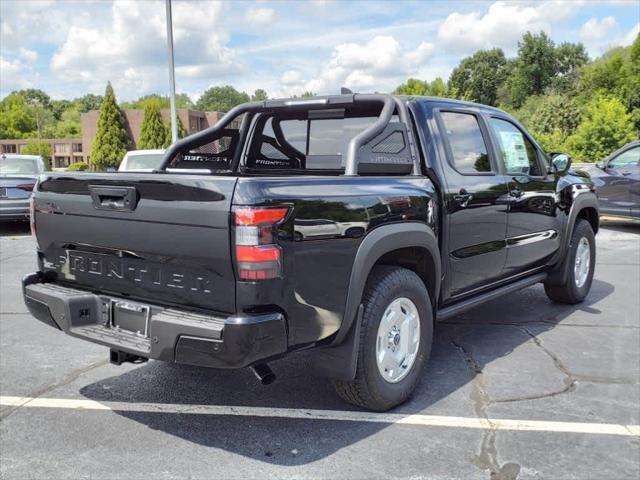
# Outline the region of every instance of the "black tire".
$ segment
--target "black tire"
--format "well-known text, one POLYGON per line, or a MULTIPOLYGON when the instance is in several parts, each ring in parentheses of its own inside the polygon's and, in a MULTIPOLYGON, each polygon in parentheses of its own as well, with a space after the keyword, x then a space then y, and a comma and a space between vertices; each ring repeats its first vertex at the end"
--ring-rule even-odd
POLYGON ((566 272, 563 283, 555 283, 545 282, 544 286, 547 296, 554 302, 566 304, 576 304, 582 302, 590 291, 595 269, 596 253, 595 235, 589 222, 583 219, 577 219, 572 234, 569 247, 562 268, 566 272), (574 266, 576 261, 576 256, 579 244, 582 238, 587 239, 590 249, 589 271, 585 282, 579 287, 576 283, 576 278, 574 266))
POLYGON ((420 380, 423 368, 430 355, 433 337, 433 316, 428 292, 421 278, 409 269, 382 266, 374 268, 367 282, 362 301, 364 308, 360 336, 356 376, 352 381, 334 381, 335 388, 339 396, 348 402, 364 408, 376 411, 385 411, 406 401, 412 394, 420 380), (378 368, 376 360, 376 348, 378 328, 386 309, 396 298, 405 297, 412 301, 416 307, 420 318, 420 340, 416 357, 407 374, 396 383, 391 383, 384 379, 378 368))

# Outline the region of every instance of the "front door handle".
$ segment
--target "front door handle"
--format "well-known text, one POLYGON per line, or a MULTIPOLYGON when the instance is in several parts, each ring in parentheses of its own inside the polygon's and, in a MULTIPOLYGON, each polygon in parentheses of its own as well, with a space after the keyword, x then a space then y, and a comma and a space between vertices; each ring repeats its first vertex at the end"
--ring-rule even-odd
POLYGON ((626 176, 631 175, 631 171, 623 171, 621 172, 623 176, 626 176))
POLYGON ((459 192, 459 193, 453 196, 454 200, 462 207, 466 207, 468 203, 473 197, 473 195, 467 192, 466 189, 462 188, 459 192))

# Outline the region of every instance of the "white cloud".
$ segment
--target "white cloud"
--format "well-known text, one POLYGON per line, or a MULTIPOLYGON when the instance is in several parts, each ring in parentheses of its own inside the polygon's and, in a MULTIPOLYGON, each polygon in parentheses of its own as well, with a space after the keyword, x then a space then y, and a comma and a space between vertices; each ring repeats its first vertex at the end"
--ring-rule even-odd
POLYGON ((25 61, 29 63, 33 63, 37 60, 38 56, 37 52, 23 47, 20 47, 19 51, 20 57, 24 59, 25 61))
MULTIPOLYGON (((74 79, 86 83, 90 91, 102 91, 107 81, 112 80, 119 99, 134 98, 153 91, 166 92, 168 87, 165 11, 164 2, 119 1, 112 4, 109 18, 71 26, 64 41, 53 56, 50 65, 52 73, 59 79, 68 78, 72 74, 74 79)), ((203 79, 238 71, 239 65, 233 50, 228 47, 229 33, 225 26, 223 16, 226 5, 218 2, 175 2, 173 12, 174 46, 177 78, 203 79)))
POLYGON ((621 41, 621 45, 623 46, 627 46, 632 44, 640 34, 640 22, 638 22, 638 23, 624 35, 621 41))
POLYGON ((461 54, 468 54, 480 49, 486 49, 498 47, 503 48, 509 54, 513 53, 522 34, 528 31, 536 33, 542 30, 550 34, 552 24, 570 17, 582 3, 578 1, 571 2, 553 1, 530 4, 510 3, 498 1, 491 5, 486 13, 476 11, 464 14, 456 12, 450 14, 439 27, 437 38, 442 46, 452 53, 461 54))
POLYGON ((361 91, 377 90, 382 91, 390 90, 409 76, 417 73, 434 51, 433 44, 423 42, 413 49, 404 48, 393 36, 384 36, 380 35, 374 37, 365 43, 344 43, 336 46, 333 51, 329 60, 323 64, 315 77, 305 79, 299 71, 295 70, 285 72, 282 76, 283 94, 291 94, 309 91, 316 93, 329 93, 336 92, 343 86, 361 91))
POLYGON ((283 73, 280 79, 281 83, 286 86, 293 86, 303 81, 303 76, 301 72, 296 70, 288 70, 283 73))
POLYGON ((17 50, 21 47, 25 47, 37 44, 55 44, 63 39, 68 25, 68 20, 77 8, 77 4, 72 6, 70 1, 68 5, 62 4, 55 5, 52 1, 7 1, 3 0, 1 9, 3 14, 0 23, 0 41, 3 51, 17 50))
POLYGON ((272 8, 259 7, 248 9, 245 14, 245 20, 252 25, 257 26, 262 26, 272 24, 275 18, 275 12, 272 8))
POLYGON ((31 87, 34 85, 30 78, 33 78, 34 74, 31 68, 20 60, 16 59, 10 60, 0 56, 0 83, 2 86, 2 91, 8 93, 11 91, 31 87))
POLYGON ((579 40, 584 43, 591 56, 597 56, 614 47, 630 45, 636 38, 640 29, 640 22, 626 33, 622 32, 618 23, 615 18, 611 16, 607 16, 599 19, 595 17, 591 18, 582 25, 579 30, 579 40))

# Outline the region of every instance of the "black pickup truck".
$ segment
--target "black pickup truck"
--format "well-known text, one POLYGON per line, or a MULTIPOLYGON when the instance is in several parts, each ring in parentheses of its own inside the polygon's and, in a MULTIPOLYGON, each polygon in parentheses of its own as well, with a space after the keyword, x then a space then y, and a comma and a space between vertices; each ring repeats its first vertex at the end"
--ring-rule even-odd
POLYGON ((583 301, 591 286, 595 262, 595 236, 599 227, 597 198, 590 177, 570 169, 570 157, 560 153, 549 158, 516 120, 496 108, 439 98, 359 94, 246 103, 233 109, 215 126, 179 141, 169 148, 159 169, 151 173, 48 173, 41 176, 32 196, 32 228, 37 240, 39 270, 23 279, 24 299, 34 318, 73 336, 110 347, 112 363, 152 359, 218 368, 250 367, 264 384, 275 378, 267 362, 299 350, 311 349, 317 371, 331 378, 343 399, 369 409, 386 410, 406 400, 414 390, 429 356, 435 324, 473 306, 542 281, 551 300, 571 304, 583 301))

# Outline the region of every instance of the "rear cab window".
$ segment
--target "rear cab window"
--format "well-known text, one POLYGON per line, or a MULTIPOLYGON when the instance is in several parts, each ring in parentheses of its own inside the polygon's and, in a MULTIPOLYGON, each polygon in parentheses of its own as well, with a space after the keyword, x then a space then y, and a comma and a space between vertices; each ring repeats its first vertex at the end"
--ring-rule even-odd
MULTIPOLYGON (((347 148, 351 139, 375 123, 378 116, 358 116, 339 118, 292 118, 273 116, 257 119, 251 145, 244 165, 248 171, 275 170, 300 170, 330 173, 331 172, 340 173, 344 171, 347 148)), ((391 121, 397 123, 398 117, 394 116, 391 121)), ((406 146, 403 142, 402 149, 406 146)))

